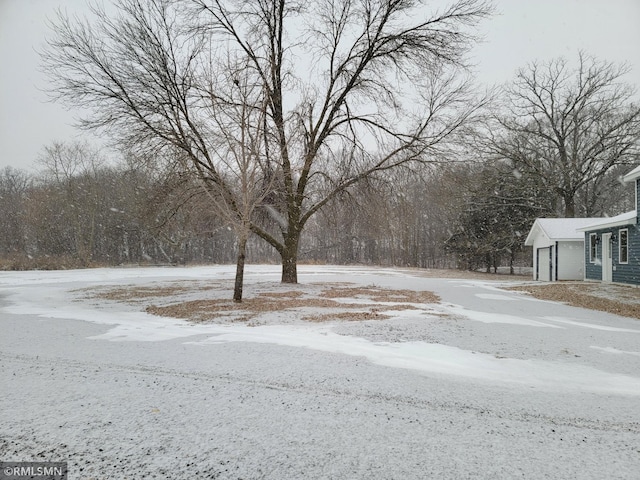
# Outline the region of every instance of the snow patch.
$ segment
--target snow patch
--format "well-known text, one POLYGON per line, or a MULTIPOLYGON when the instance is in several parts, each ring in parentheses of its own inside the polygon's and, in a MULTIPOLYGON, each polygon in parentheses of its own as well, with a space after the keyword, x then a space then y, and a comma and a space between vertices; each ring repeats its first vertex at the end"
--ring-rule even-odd
POLYGON ((506 295, 494 294, 490 294, 478 293, 474 295, 479 298, 488 300, 507 301, 513 301, 520 300, 506 295))
POLYGON ((640 352, 626 351, 616 349, 612 347, 607 347, 591 346, 590 348, 607 353, 609 353, 619 355, 625 354, 628 355, 639 356, 640 358, 640 352))
POLYGON ((364 357, 373 363, 385 366, 409 369, 432 374, 453 375, 494 382, 519 384, 553 390, 560 389, 600 393, 604 392, 640 396, 640 378, 600 371, 592 367, 537 360, 525 360, 497 358, 493 355, 471 351, 445 345, 421 342, 407 342, 401 343, 373 342, 360 338, 350 337, 334 334, 328 326, 312 327, 273 326, 255 327, 233 326, 220 331, 220 333, 205 340, 185 343, 201 346, 231 342, 254 342, 306 348, 334 353, 364 357))
POLYGON ((585 323, 558 317, 545 316, 544 319, 547 320, 560 323, 587 328, 598 330, 614 332, 635 333, 640 333, 640 330, 634 329, 621 328, 595 324, 585 323))
POLYGON ((458 305, 449 304, 442 307, 447 312, 454 315, 461 316, 473 321, 478 321, 484 323, 499 323, 523 326, 527 326, 553 328, 563 328, 563 327, 547 323, 541 322, 512 315, 476 311, 474 310, 470 310, 458 305))

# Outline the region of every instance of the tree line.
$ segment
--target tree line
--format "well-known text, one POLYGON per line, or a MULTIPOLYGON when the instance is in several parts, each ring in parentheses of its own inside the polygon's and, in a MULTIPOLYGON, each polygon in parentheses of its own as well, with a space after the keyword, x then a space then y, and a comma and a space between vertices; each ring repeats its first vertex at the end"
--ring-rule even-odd
MULTIPOLYGON (((0 264, 3 269, 60 268, 125 265, 228 264, 237 261, 238 248, 236 234, 225 219, 210 211, 208 197, 192 179, 184 179, 174 172, 153 173, 124 156, 107 160, 103 154, 85 143, 56 143, 44 149, 37 173, 30 174, 8 167, 0 171, 0 264)), ((524 239, 536 216, 561 216, 556 200, 507 162, 465 161, 389 173, 375 182, 363 183, 329 204, 311 222, 300 239, 300 261, 307 263, 358 264, 430 268, 454 268, 493 271, 500 266, 525 266, 530 264, 530 254, 524 248, 524 239)), ((622 163, 579 193, 577 204, 581 209, 593 204, 592 216, 609 215, 632 209, 633 193, 631 187, 620 184, 619 179, 630 167, 622 163)), ((247 261, 253 263, 278 263, 278 252, 257 237, 252 235, 247 242, 247 261)))
MULTIPOLYGON (((8 167, 0 172, 0 263, 5 269, 60 268, 136 264, 179 264, 232 263, 236 261, 238 249, 236 234, 227 220, 211 211, 208 196, 191 178, 183 178, 175 172, 151 173, 139 164, 122 159, 107 161, 102 154, 85 143, 57 143, 44 149, 37 173, 31 174, 8 167)), ((433 268, 454 267, 455 259, 444 251, 444 241, 449 234, 448 225, 453 211, 444 196, 435 193, 442 180, 436 171, 426 173, 427 178, 416 179, 414 172, 396 173, 377 185, 360 185, 348 194, 329 203, 309 225, 301 239, 300 254, 301 261, 318 263, 395 265, 433 268)), ((279 259, 277 253, 269 244, 252 235, 247 244, 247 260, 256 263, 276 263, 279 259)))

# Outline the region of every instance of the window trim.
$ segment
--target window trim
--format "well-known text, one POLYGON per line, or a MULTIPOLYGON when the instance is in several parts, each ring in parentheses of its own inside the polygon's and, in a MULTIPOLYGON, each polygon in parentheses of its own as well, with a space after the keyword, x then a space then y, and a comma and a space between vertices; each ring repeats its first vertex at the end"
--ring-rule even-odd
POLYGON ((618 231, 618 264, 629 264, 629 229, 625 228, 618 231), (623 231, 625 234, 625 249, 626 257, 625 261, 622 261, 622 237, 623 231))
POLYGON ((589 236, 589 259, 590 263, 596 263, 597 257, 597 233, 591 233, 589 236))

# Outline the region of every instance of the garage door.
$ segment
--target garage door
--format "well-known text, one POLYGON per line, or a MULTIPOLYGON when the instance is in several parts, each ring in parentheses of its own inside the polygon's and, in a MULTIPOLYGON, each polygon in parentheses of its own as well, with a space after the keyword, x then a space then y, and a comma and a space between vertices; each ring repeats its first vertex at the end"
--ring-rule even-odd
POLYGON ((551 281, 551 254, 551 247, 547 247, 545 248, 539 248, 537 251, 537 262, 538 280, 545 281, 551 281))

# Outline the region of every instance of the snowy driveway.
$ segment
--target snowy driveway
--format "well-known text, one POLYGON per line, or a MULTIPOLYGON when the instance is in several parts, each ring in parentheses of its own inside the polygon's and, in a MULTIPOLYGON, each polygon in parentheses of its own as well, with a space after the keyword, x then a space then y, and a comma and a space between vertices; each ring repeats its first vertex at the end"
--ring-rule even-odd
MULTIPOLYGON (((0 273, 0 349, 2 385, 0 396, 0 460, 68 460, 72 478, 410 478, 637 478, 640 467, 640 321, 533 299, 501 288, 500 282, 427 278, 419 270, 325 267, 301 267, 300 282, 346 282, 398 289, 431 290, 439 295, 443 303, 396 312, 390 320, 331 324, 235 325, 190 325, 183 321, 151 316, 125 305, 106 305, 96 301, 76 301, 70 291, 92 286, 233 278, 232 267, 180 269, 110 269, 64 272, 0 273)), ((278 281, 277 267, 249 266, 247 285, 278 281)))

